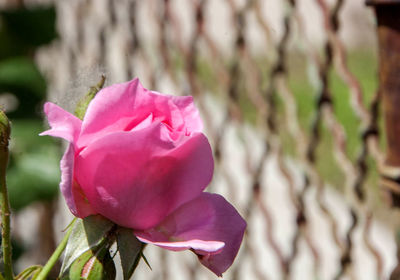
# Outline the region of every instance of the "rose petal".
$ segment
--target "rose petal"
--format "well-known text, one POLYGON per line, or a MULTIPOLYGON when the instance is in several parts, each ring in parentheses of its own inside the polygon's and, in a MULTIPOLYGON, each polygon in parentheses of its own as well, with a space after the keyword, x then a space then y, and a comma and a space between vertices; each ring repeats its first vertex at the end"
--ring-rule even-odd
POLYGON ((46 135, 62 138, 66 140, 71 143, 75 143, 76 142, 80 132, 82 121, 76 117, 55 104, 50 102, 46 102, 44 106, 44 111, 47 117, 51 129, 45 131, 40 134, 41 136, 46 135))
POLYGON ((61 176, 60 189, 64 197, 69 208, 74 215, 80 217, 84 217, 95 213, 85 201, 85 198, 81 195, 79 195, 78 189, 73 183, 74 160, 75 152, 75 145, 80 132, 82 121, 75 116, 56 105, 48 101, 44 106, 44 110, 51 128, 39 135, 47 135, 62 138, 66 140, 70 143, 60 162, 61 176))
POLYGON ((196 251, 201 251, 202 255, 210 253, 215 253, 220 252, 225 245, 225 243, 220 241, 207 241, 196 239, 189 240, 185 241, 161 242, 154 242, 151 240, 138 236, 138 238, 141 242, 153 244, 168 250, 177 251, 192 249, 196 251))
POLYGON ((78 185, 73 183, 74 159, 74 155, 75 153, 73 144, 69 144, 67 149, 62 158, 60 162, 61 176, 60 189, 64 197, 66 202, 72 213, 76 216, 83 218, 92 214, 96 214, 96 212, 92 210, 90 206, 86 201, 87 200, 80 189, 78 185))
POLYGON ((199 197, 183 205, 175 211, 162 222, 153 229, 142 231, 135 231, 134 233, 139 240, 146 243, 151 243, 170 250, 177 250, 191 248, 198 254, 201 263, 207 267, 217 275, 220 276, 231 266, 236 256, 240 246, 246 226, 246 223, 233 206, 226 201, 222 196, 216 194, 202 193, 199 197), (218 248, 222 243, 226 245, 220 250, 218 248))
POLYGON ((60 189, 63 195, 68 206, 73 214, 77 216, 77 210, 74 198, 73 199, 72 188, 73 177, 74 163, 74 149, 73 144, 69 144, 67 149, 62 158, 60 162, 61 176, 60 189))
POLYGON ((184 137, 178 141, 171 141, 168 128, 163 123, 154 123, 149 127, 128 132, 116 132, 99 139, 83 150, 76 158, 75 177, 81 186, 86 186, 82 189, 94 210, 118 224, 129 228, 142 229, 153 227, 179 206, 199 195, 205 188, 211 180, 213 172, 213 161, 211 149, 207 139, 203 134, 197 134, 190 137, 184 137))
POLYGON ((193 101, 193 97, 189 96, 184 96, 186 97, 175 97, 174 96, 173 101, 175 104, 180 110, 185 123, 185 126, 188 132, 201 132, 203 129, 203 124, 200 117, 199 112, 195 106, 193 101))
POLYGON ((155 121, 164 122, 176 131, 189 132, 197 132, 201 131, 201 121, 197 110, 194 105, 191 97, 180 97, 162 94, 145 89, 140 83, 137 78, 129 82, 114 85, 105 88, 100 91, 89 105, 83 121, 82 130, 79 140, 78 146, 83 147, 94 141, 100 136, 119 131, 129 131, 152 114, 155 121))

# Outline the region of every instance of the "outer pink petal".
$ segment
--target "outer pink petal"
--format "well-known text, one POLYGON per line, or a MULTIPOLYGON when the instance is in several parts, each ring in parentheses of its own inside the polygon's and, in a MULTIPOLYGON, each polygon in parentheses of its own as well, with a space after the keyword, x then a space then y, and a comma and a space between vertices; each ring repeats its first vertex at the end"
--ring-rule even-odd
POLYGON ((82 218, 96 213, 91 209, 90 205, 86 202, 86 198, 83 196, 82 192, 77 185, 73 183, 74 160, 74 155, 75 153, 73 144, 69 144, 69 145, 61 160, 60 164, 61 172, 61 177, 60 188, 63 195, 69 208, 74 215, 82 218))
POLYGON ((62 158, 60 162, 61 176, 60 189, 65 199, 68 206, 73 214, 77 217, 77 210, 74 198, 73 199, 72 188, 73 177, 74 163, 74 149, 73 144, 69 144, 67 149, 62 158))
POLYGON ((83 147, 100 137, 113 132, 130 130, 140 123, 150 115, 157 121, 163 122, 170 126, 174 131, 191 132, 200 132, 202 127, 198 112, 194 105, 191 97, 178 97, 169 95, 165 95, 147 90, 140 83, 137 78, 129 82, 114 85, 105 88, 100 91, 89 105, 83 121, 82 130, 79 140, 78 146, 83 147))
POLYGON ((154 123, 149 127, 128 132, 116 132, 99 139, 83 150, 76 158, 75 177, 80 185, 94 210, 118 224, 129 228, 140 229, 145 229, 155 226, 179 206, 199 195, 210 182, 213 172, 213 161, 211 149, 207 139, 203 134, 196 134, 191 137, 183 136, 181 140, 172 142, 168 137, 168 129, 163 123, 154 123))
POLYGON ((44 110, 51 128, 39 135, 48 135, 62 138, 70 142, 66 151, 60 163, 61 175, 60 189, 65 199, 68 206, 73 214, 77 216, 82 217, 95 213, 84 201, 84 197, 77 195, 77 187, 74 187, 73 178, 74 165, 75 145, 80 132, 82 122, 78 118, 54 104, 48 101, 44 106, 44 110))
POLYGON ((62 138, 66 140, 71 143, 75 143, 79 135, 81 128, 81 120, 65 110, 51 102, 47 102, 44 106, 44 111, 47 117, 51 129, 41 133, 40 135, 50 135, 50 136, 62 138))
POLYGON ((183 205, 179 208, 153 229, 144 231, 135 231, 136 237, 141 241, 147 243, 151 243, 167 249, 175 250, 191 248, 199 257, 201 263, 207 267, 217 275, 220 276, 231 266, 238 252, 244 233, 246 227, 246 223, 233 206, 226 201, 222 196, 216 194, 202 193, 199 197, 183 205), (221 251, 221 244, 225 244, 221 251))

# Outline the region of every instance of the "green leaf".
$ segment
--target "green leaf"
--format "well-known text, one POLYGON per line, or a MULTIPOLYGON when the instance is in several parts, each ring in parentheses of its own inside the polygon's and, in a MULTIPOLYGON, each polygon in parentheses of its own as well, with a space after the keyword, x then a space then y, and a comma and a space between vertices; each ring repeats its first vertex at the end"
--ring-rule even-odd
POLYGON ((18 106, 15 111, 13 111, 8 114, 11 118, 20 117, 32 118, 33 117, 38 118, 37 106, 40 104, 45 97, 46 93, 46 82, 32 59, 25 57, 14 57, 3 60, 0 60, 0 93, 7 92, 13 94, 18 101, 18 106))
POLYGON ((144 244, 137 239, 134 235, 132 230, 130 229, 120 227, 117 232, 117 242, 118 250, 120 254, 122 270, 123 270, 123 278, 126 280, 130 279, 140 260, 142 251, 144 246, 144 244))
POLYGON ((36 7, 4 10, 0 12, 0 16, 2 20, 3 26, 9 36, 12 37, 14 42, 31 47, 31 48, 46 44, 50 42, 57 37, 56 26, 55 28, 56 16, 55 6, 42 7, 38 6, 36 7))
POLYGON ((8 183, 10 202, 12 208, 16 211, 20 210, 31 203, 37 201, 49 201, 56 197, 59 193, 59 171, 57 155, 55 149, 50 149, 41 153, 26 152, 14 158, 12 163, 8 171, 8 183), (52 150, 54 154, 50 154, 52 150))
POLYGON ((39 120, 13 119, 12 126, 10 144, 10 160, 7 173, 7 182, 8 186, 10 203, 13 210, 18 211, 33 202, 40 201, 50 201, 59 195, 59 191, 60 169, 59 171, 60 150, 59 145, 49 137, 40 137, 38 134, 43 131, 43 121, 39 120))
POLYGON ((114 224, 100 215, 94 215, 82 219, 78 219, 74 226, 66 248, 65 254, 61 270, 60 275, 64 274, 75 260, 87 251, 95 248, 100 245, 105 241, 107 237, 107 233, 113 228, 114 224))
POLYGON ((82 279, 95 280, 114 280, 116 275, 115 265, 111 257, 107 247, 105 247, 96 252, 91 250, 87 251, 77 258, 71 266, 68 276, 66 276, 62 279, 78 280, 82 279))
POLYGON ((28 90, 38 98, 44 98, 46 93, 46 83, 43 77, 32 59, 25 57, 13 57, 0 61, 0 89, 3 91, 14 91, 20 89, 28 90))
POLYGON ((30 152, 34 153, 36 152, 41 153, 45 153, 50 146, 51 150, 47 156, 52 154, 54 158, 58 158, 57 168, 59 168, 60 148, 59 143, 51 137, 43 137, 38 135, 44 131, 43 123, 43 119, 12 119, 12 126, 10 143, 11 143, 10 151, 16 156, 23 156, 24 153, 30 152))

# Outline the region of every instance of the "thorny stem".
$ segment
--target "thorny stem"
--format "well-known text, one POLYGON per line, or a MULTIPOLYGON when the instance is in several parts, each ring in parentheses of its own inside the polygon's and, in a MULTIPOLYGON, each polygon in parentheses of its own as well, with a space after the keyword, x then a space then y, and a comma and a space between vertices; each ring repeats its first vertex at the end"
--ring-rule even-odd
POLYGON ((47 276, 60 257, 62 253, 66 247, 68 240, 73 228, 73 226, 76 220, 76 218, 74 218, 74 219, 70 224, 67 232, 62 240, 50 258, 46 264, 35 279, 36 280, 45 280, 47 276))
POLYGON ((8 119, 3 111, 0 111, 0 199, 1 221, 1 226, 2 248, 4 268, 4 276, 5 280, 13 280, 12 259, 12 253, 10 233, 10 209, 6 184, 6 169, 7 167, 9 154, 8 147, 10 132, 10 125, 8 119))

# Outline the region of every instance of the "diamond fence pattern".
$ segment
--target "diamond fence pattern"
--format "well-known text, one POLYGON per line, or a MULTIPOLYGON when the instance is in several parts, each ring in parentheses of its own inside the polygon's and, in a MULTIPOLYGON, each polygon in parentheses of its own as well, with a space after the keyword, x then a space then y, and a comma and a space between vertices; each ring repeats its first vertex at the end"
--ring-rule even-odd
MULTIPOLYGON (((83 1, 54 1, 58 11, 59 41, 40 51, 37 58, 50 83, 50 98, 72 108, 76 92, 85 93, 84 87, 95 83, 101 72, 106 74, 108 83, 122 81, 138 76, 147 88, 170 93, 193 95, 201 111, 209 138, 215 154, 216 171, 210 191, 221 192, 235 205, 248 222, 249 226, 240 252, 234 265, 226 274, 227 279, 388 279, 396 262, 395 245, 390 226, 383 222, 388 237, 377 237, 372 227, 380 227, 379 213, 387 213, 377 193, 378 180, 377 171, 384 167, 384 158, 379 110, 381 96, 378 92, 367 95, 361 81, 351 69, 349 49, 341 37, 341 28, 348 24, 341 16, 344 6, 350 2, 342 0, 328 1, 323 0, 307 1, 317 15, 322 42, 315 45, 305 27, 307 14, 299 8, 302 0, 265 1, 261 0, 192 0, 188 1, 160 0, 140 1, 87 0, 83 1), (274 26, 264 12, 270 2, 279 2, 278 27, 274 26), (307 94, 302 95, 293 80, 296 75, 304 78, 307 94), (220 29, 219 22, 229 26, 227 37, 216 37, 213 29, 220 29), (348 106, 354 126, 350 128, 340 106, 348 106), (273 203, 277 192, 283 195, 282 203, 273 203), (357 250, 361 246, 365 262, 358 260, 357 250), (345 93, 338 96, 338 82, 345 93), (379 239, 388 239, 389 245, 382 245, 379 239), (257 48, 252 38, 263 41, 257 48), (332 206, 331 196, 340 202, 332 206), (362 274, 365 268, 369 275, 362 274)), ((190 253, 180 255, 149 247, 148 258, 153 265, 152 273, 143 264, 137 272, 137 279, 214 279, 212 275, 199 266, 190 253)), ((365 13, 371 13, 366 6, 361 6, 365 13)), ((377 79, 374 73, 369 79, 377 79)))

